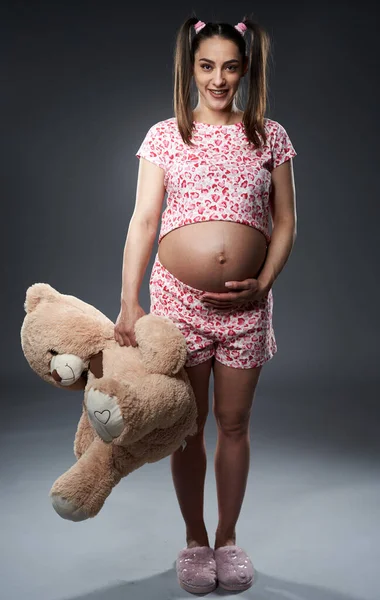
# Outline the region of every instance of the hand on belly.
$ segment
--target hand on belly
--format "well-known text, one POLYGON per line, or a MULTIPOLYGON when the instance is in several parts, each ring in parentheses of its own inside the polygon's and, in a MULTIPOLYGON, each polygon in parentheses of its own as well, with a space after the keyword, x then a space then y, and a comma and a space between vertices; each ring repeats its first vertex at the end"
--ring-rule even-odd
POLYGON ((227 286, 231 291, 221 293, 205 292, 200 299, 203 303, 211 305, 223 310, 245 304, 249 302, 255 302, 260 300, 267 294, 268 289, 259 283, 258 279, 250 278, 243 281, 239 281, 225 282, 230 284, 227 286))

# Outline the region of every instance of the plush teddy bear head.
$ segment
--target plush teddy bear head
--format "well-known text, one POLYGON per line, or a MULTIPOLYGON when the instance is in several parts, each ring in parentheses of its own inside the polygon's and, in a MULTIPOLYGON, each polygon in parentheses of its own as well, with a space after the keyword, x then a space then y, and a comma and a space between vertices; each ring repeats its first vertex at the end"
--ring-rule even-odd
MULTIPOLYGON (((90 366, 90 361, 104 348, 106 341, 113 338, 114 325, 105 315, 92 306, 73 296, 61 294, 48 284, 36 283, 28 288, 24 307, 27 314, 24 320, 21 331, 21 343, 24 354, 32 369, 47 382, 58 387, 64 386, 74 389, 84 389, 87 378, 86 373, 90 366), (78 386, 74 384, 83 377, 78 386)), ((95 358, 92 364, 98 363, 95 358)))
POLYGON ((197 430, 197 411, 194 393, 184 367, 187 351, 185 338, 169 318, 146 314, 135 323, 136 347, 119 345, 114 338, 114 324, 99 310, 73 296, 61 294, 48 284, 36 283, 28 288, 24 306, 26 313, 21 330, 21 343, 24 354, 31 368, 45 381, 57 387, 84 390, 83 410, 75 438, 74 447, 77 463, 56 481, 51 491, 54 507, 61 516, 73 520, 82 520, 97 514, 113 487, 120 479, 147 462, 157 461, 178 449, 188 435, 194 435, 197 430))

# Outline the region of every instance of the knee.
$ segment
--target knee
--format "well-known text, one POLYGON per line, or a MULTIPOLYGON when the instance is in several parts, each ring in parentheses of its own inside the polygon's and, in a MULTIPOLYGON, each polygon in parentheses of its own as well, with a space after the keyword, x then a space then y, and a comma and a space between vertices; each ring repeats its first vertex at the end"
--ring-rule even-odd
POLYGON ((231 437, 238 438, 247 434, 249 430, 250 412, 246 413, 240 413, 232 415, 215 414, 215 418, 216 422, 219 432, 226 436, 231 437))

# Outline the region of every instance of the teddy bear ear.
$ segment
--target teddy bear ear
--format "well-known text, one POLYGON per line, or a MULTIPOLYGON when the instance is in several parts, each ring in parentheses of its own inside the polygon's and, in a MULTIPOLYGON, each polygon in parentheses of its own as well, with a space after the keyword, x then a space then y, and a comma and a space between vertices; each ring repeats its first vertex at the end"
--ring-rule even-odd
POLYGON ((35 310, 41 300, 47 300, 52 302, 60 298, 60 293, 47 283, 35 283, 28 288, 26 292, 26 298, 24 304, 25 313, 29 313, 35 310))

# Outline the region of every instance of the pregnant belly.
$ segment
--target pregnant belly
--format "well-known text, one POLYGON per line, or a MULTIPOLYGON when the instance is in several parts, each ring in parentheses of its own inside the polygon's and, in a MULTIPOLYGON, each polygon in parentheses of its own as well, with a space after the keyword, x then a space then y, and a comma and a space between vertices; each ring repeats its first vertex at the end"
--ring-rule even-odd
POLYGON ((226 281, 241 281, 247 278, 257 278, 265 261, 267 250, 267 242, 263 233, 252 227, 243 224, 226 221, 207 221, 183 226, 173 230, 163 237, 158 248, 158 257, 163 266, 181 281, 195 288, 212 292, 227 292, 228 288, 224 285, 226 281))

